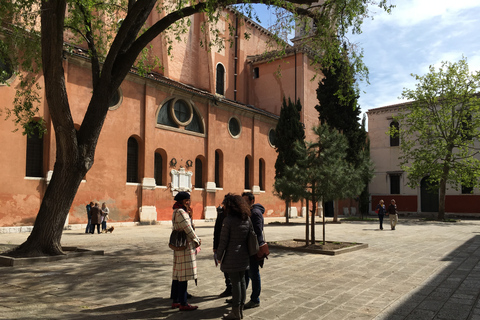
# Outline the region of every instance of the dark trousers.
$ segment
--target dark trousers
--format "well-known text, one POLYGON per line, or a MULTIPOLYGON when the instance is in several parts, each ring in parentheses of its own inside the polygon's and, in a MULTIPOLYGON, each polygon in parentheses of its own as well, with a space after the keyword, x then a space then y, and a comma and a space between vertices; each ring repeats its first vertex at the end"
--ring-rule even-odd
POLYGON ((102 220, 102 230, 106 230, 107 228, 105 219, 103 222, 102 220))
POLYGON ((379 215, 380 226, 381 231, 383 228, 383 224, 384 214, 379 214, 378 217, 379 215))
POLYGON ((257 257, 254 256, 250 257, 250 263, 249 265, 250 269, 245 272, 246 287, 248 288, 249 281, 251 278, 252 282, 252 292, 250 298, 250 300, 256 303, 260 303, 260 299, 259 298, 261 291, 261 281, 259 269, 260 263, 256 258, 257 257))
POLYGON ((231 281, 232 287, 232 306, 234 307, 238 307, 241 305, 245 304, 246 296, 246 280, 245 273, 242 271, 238 272, 233 272, 228 274, 231 281))
POLYGON ((183 306, 187 305, 187 289, 188 281, 184 281, 172 280, 171 290, 171 294, 173 299, 173 303, 179 303, 183 306))
POLYGON ((229 274, 224 272, 225 281, 226 289, 227 292, 231 292, 232 290, 232 285, 231 280, 229 276, 229 274))
POLYGON ((95 227, 96 225, 97 229, 98 234, 102 233, 100 231, 100 224, 91 224, 90 233, 93 234, 94 234, 95 227))
POLYGON ((87 227, 86 225, 85 233, 90 233, 91 227, 91 218, 88 218, 87 227))

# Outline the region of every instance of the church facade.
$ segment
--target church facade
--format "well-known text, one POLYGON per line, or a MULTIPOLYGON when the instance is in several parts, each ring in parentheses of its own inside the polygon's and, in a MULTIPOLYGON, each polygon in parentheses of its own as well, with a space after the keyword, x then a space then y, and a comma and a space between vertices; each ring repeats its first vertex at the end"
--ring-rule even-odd
MULTIPOLYGON (((199 14, 190 17, 191 25, 183 40, 173 44, 173 51, 168 55, 164 39, 160 36, 152 45, 152 53, 163 65, 146 76, 141 76, 132 69, 113 99, 98 142, 94 164, 83 180, 70 210, 67 224, 85 224, 87 220, 85 206, 91 201, 105 203, 109 207, 111 222, 132 222, 153 223, 164 220, 171 220, 173 197, 179 190, 191 192, 194 219, 215 219, 217 207, 227 193, 253 192, 257 199, 266 209, 265 216, 284 216, 284 202, 274 195, 273 188, 276 156, 274 132, 279 116, 283 98, 300 99, 303 107, 301 119, 305 126, 308 139, 312 139, 311 129, 318 121, 316 90, 319 81, 310 81, 317 74, 307 54, 292 45, 282 58, 269 59, 263 54, 271 47, 272 35, 262 27, 245 18, 239 19, 226 10, 220 28, 227 38, 228 22, 237 27, 233 45, 210 50, 201 46, 203 16, 199 14), (239 35, 250 34, 248 41, 239 35)), ((0 139, 4 150, 0 155, 0 203, 0 227, 32 226, 54 168, 55 158, 55 138, 46 100, 42 94, 39 116, 45 120, 47 132, 43 137, 22 135, 11 119, 0 118, 0 139)), ((90 64, 82 48, 77 47, 65 54, 64 68, 67 91, 74 121, 79 127, 91 96, 90 64)), ((0 110, 12 106, 18 81, 12 72, 7 85, 0 85, 0 110)), ((292 208, 292 216, 303 209, 299 204, 292 208)), ((2 68, 9 73, 8 65, 2 64, 2 68)), ((42 87, 43 79, 39 74, 38 82, 42 87)))

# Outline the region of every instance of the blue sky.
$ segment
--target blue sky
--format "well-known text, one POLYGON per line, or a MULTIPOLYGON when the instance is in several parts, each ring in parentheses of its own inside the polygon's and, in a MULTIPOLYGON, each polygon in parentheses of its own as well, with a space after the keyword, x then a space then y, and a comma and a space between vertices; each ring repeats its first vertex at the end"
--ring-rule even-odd
MULTIPOLYGON (((413 89, 416 82, 411 73, 422 75, 428 72, 428 67, 432 65, 439 66, 442 61, 456 62, 464 55, 467 59, 471 71, 480 70, 480 0, 391 0, 390 3, 396 6, 390 15, 378 8, 371 7, 374 20, 368 19, 364 22, 361 35, 349 35, 350 40, 364 49, 364 61, 370 72, 370 86, 365 83, 360 83, 361 94, 359 101, 362 112, 375 108, 403 102, 399 98, 404 87, 413 89)), ((274 18, 268 17, 268 11, 262 10, 261 17, 263 26, 267 27, 274 22, 274 18)))

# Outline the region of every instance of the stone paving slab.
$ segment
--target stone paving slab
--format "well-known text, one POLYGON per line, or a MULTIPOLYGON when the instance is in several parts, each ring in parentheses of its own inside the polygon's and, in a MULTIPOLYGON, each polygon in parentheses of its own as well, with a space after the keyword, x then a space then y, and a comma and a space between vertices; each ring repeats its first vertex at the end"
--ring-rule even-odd
MULTIPOLYGON (((327 224, 327 240, 367 243, 369 248, 336 256, 328 256, 272 249, 270 257, 261 271, 262 279, 261 307, 245 311, 246 319, 258 320, 286 319, 480 319, 480 221, 468 221, 452 224, 432 222, 416 222, 401 219, 397 229, 380 231, 375 222, 348 222, 340 224, 327 224)), ((89 256, 27 266, 0 267, 0 319, 209 319, 220 319, 229 307, 218 295, 224 288, 223 276, 212 260, 213 222, 196 221, 197 231, 202 239, 202 249, 198 257, 198 287, 189 281, 189 292, 195 296, 188 302, 200 306, 196 312, 182 312, 170 309, 169 297, 172 267, 172 253, 167 245, 170 229, 169 225, 116 227, 112 234, 84 234, 81 229, 66 230, 62 238, 62 245, 104 251, 104 256, 89 256)), ((303 237, 305 229, 301 219, 292 219, 293 225, 267 224, 265 232, 269 242, 303 237)), ((0 244, 20 244, 28 237, 28 233, 0 234, 0 244)), ((317 224, 317 241, 321 236, 322 226, 317 224)), ((279 218, 266 218, 267 222, 284 221, 279 218)))

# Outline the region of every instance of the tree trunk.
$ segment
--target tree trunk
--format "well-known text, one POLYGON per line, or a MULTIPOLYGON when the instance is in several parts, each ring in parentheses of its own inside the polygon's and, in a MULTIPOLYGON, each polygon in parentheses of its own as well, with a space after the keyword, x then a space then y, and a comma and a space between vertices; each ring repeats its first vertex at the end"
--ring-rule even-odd
POLYGON ((309 243, 309 210, 309 200, 307 199, 305 199, 306 203, 306 227, 305 234, 306 244, 308 247, 309 243))
POLYGON ((439 205, 438 218, 437 216, 438 221, 441 221, 445 219, 445 208, 446 188, 446 179, 442 178, 440 181, 439 188, 439 205))
POLYGON ((316 185, 312 184, 312 208, 311 231, 311 240, 312 244, 315 244, 316 239, 315 238, 315 217, 317 206, 317 201, 315 195, 315 186, 316 185))
POLYGON ((79 186, 82 180, 83 175, 77 171, 55 165, 55 169, 42 201, 40 209, 36 218, 33 230, 26 241, 6 255, 17 257, 27 257, 50 255, 62 255, 61 238, 66 218, 79 186))
POLYGON ((289 206, 290 202, 289 200, 285 200, 286 209, 285 210, 285 214, 286 222, 288 225, 289 221, 289 206))

